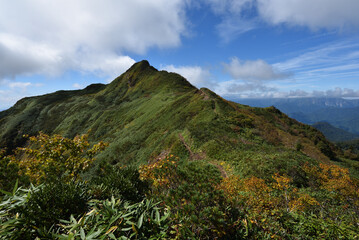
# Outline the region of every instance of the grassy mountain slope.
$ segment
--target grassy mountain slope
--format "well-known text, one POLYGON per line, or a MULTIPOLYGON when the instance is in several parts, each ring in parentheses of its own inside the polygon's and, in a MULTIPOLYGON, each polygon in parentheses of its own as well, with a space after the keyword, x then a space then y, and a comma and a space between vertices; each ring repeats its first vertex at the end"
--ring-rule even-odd
POLYGON ((320 131, 330 140, 334 142, 348 141, 352 140, 357 139, 359 138, 359 135, 354 134, 346 131, 339 128, 337 128, 326 122, 318 122, 312 125, 312 126, 320 131))
POLYGON ((255 175, 263 177, 269 176, 275 172, 285 172, 300 178, 297 168, 303 162, 316 160, 324 162, 334 159, 339 152, 334 145, 327 141, 323 135, 315 129, 289 118, 274 107, 264 108, 254 108, 227 101, 207 89, 197 89, 178 74, 159 71, 149 65, 146 60, 133 65, 130 69, 108 85, 96 84, 79 91, 62 91, 41 96, 22 99, 11 108, 0 113, 0 148, 6 147, 12 149, 25 143, 24 134, 34 135, 41 131, 49 134, 58 133, 68 137, 89 132, 90 140, 94 142, 101 140, 110 143, 109 147, 98 156, 99 161, 105 161, 112 164, 141 163, 156 159, 170 152, 184 158, 194 160, 205 159, 215 163, 221 161, 230 162, 241 176, 255 175))

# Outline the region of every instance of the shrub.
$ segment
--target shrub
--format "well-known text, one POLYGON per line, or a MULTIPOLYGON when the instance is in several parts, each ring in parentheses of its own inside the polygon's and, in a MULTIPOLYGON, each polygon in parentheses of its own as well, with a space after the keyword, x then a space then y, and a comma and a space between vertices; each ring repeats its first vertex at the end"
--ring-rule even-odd
POLYGON ((26 204, 30 195, 35 192, 39 190, 41 186, 37 187, 32 186, 28 189, 17 188, 17 183, 12 192, 8 192, 2 199, 2 201, 0 204, 0 239, 34 239, 38 232, 35 228, 29 227, 26 223, 26 219, 21 215, 19 215, 17 210, 24 207, 26 204))
POLYGON ((26 176, 20 176, 18 173, 19 169, 17 164, 15 162, 15 157, 13 156, 9 156, 5 154, 5 150, 0 150, 0 189, 7 191, 10 191, 13 187, 14 186, 16 181, 19 180, 21 184, 29 184, 28 180, 26 176))
POLYGON ((168 237, 167 233, 169 212, 152 200, 147 199, 135 204, 129 204, 128 202, 113 198, 109 200, 94 200, 90 202, 91 210, 78 220, 71 216, 70 221, 63 221, 64 224, 62 225, 64 233, 60 235, 55 235, 59 239, 112 239, 165 239, 168 237))
POLYGON ((196 238, 206 238, 210 239, 221 238, 231 239, 233 232, 241 229, 235 221, 239 218, 240 212, 229 207, 222 190, 215 188, 220 184, 222 177, 218 167, 203 161, 196 161, 190 162, 180 161, 171 155, 169 157, 151 164, 140 167, 141 177, 152 180, 153 195, 152 196, 164 202, 171 210, 171 218, 172 222, 171 229, 171 237, 183 239, 196 238))
POLYGON ((77 216, 84 213, 88 208, 87 203, 90 198, 87 192, 88 188, 86 184, 81 182, 77 183, 72 182, 67 184, 60 182, 54 182, 43 185, 38 191, 32 192, 27 201, 26 204, 16 210, 26 221, 29 226, 38 228, 45 227, 47 230, 62 219, 68 219, 72 215, 77 216))
POLYGON ((107 145, 106 143, 100 142, 90 148, 90 144, 88 141, 88 135, 77 136, 73 139, 65 138, 59 135, 50 136, 40 132, 38 136, 34 137, 30 137, 30 147, 20 148, 18 150, 25 153, 18 163, 20 168, 25 175, 29 176, 31 181, 34 183, 39 183, 49 181, 58 181, 60 177, 62 180, 67 182, 79 179, 81 173, 88 169, 90 165, 94 160, 94 155, 103 150, 107 145))
POLYGON ((133 166, 115 167, 110 165, 102 165, 99 170, 98 175, 91 180, 91 192, 94 198, 99 199, 110 199, 112 196, 133 202, 138 202, 144 199, 146 194, 149 190, 149 182, 140 180, 140 175, 138 171, 137 167, 133 166))
POLYGON ((50 237, 52 232, 59 230, 58 222, 62 219, 67 219, 72 215, 78 216, 86 212, 88 208, 87 203, 89 199, 87 192, 88 189, 84 183, 73 183, 65 184, 61 182, 47 184, 36 187, 33 186, 28 189, 24 189, 20 188, 16 190, 4 197, 3 201, 0 205, 0 232, 0 239, 34 239, 37 237, 50 237))

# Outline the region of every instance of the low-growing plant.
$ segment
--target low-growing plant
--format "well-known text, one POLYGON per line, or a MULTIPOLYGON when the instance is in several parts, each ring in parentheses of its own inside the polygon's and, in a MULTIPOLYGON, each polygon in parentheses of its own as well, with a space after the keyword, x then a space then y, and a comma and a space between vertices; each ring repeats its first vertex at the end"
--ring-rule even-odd
POLYGON ((37 237, 46 237, 51 236, 51 232, 55 232, 60 230, 58 226, 60 219, 68 219, 71 215, 78 216, 86 212, 88 208, 87 202, 89 201, 89 196, 87 192, 88 188, 83 182, 66 184, 62 182, 51 183, 40 185, 36 187, 32 186, 28 189, 24 189, 20 188, 16 190, 4 197, 3 201, 0 205, 1 213, 0 218, 1 224, 0 236, 7 236, 3 239, 34 239, 37 237))
POLYGON ((29 227, 27 220, 23 216, 18 213, 18 209, 24 208, 31 194, 37 192, 43 186, 38 186, 36 187, 32 185, 27 189, 22 188, 17 185, 17 181, 15 185, 11 192, 7 192, 1 191, 6 194, 2 199, 0 206, 0 239, 35 239, 39 232, 37 228, 29 227))
POLYGON ((170 212, 162 207, 157 203, 152 200, 147 199, 134 204, 118 199, 112 198, 109 200, 94 200, 90 201, 90 211, 80 218, 71 217, 69 221, 62 221, 61 227, 65 233, 54 235, 59 239, 67 240, 68 239, 165 239, 168 237, 167 232, 169 220, 170 212))

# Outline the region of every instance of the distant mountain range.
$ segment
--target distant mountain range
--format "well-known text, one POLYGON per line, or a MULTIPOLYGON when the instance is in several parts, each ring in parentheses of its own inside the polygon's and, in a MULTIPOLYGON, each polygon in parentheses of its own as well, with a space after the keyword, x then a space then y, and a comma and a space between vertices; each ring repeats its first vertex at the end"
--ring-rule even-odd
POLYGON ((270 99, 229 99, 236 102, 254 107, 265 107, 274 106, 289 116, 301 122, 308 124, 313 124, 317 122, 326 122, 337 128, 339 128, 353 134, 359 134, 359 99, 328 98, 274 98, 270 99))

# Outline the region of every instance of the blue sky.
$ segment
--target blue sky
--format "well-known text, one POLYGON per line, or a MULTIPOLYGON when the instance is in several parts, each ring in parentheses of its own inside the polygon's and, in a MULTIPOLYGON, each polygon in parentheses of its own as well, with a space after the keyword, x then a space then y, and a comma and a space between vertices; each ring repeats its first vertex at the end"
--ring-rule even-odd
POLYGON ((0 0, 0 109, 8 108, 22 97, 43 94, 62 89, 81 89, 92 83, 107 83, 122 73, 138 60, 146 59, 157 69, 180 73, 197 87, 206 87, 227 98, 302 97, 338 97, 359 98, 359 0, 172 0, 21 0, 0 0))

